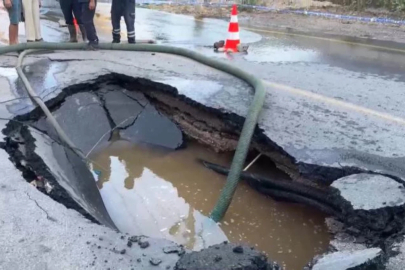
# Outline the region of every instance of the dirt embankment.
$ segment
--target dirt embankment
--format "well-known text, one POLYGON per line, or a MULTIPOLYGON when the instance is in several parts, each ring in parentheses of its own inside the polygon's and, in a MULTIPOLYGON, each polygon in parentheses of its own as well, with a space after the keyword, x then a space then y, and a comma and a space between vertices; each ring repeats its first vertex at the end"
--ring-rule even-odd
MULTIPOLYGON (((332 19, 310 16, 292 14, 290 13, 259 11, 246 8, 239 8, 239 22, 243 27, 257 28, 282 31, 294 31, 306 33, 313 35, 325 34, 332 35, 338 35, 366 39, 398 42, 399 43, 405 43, 405 26, 391 24, 369 23, 355 21, 332 19)), ((164 5, 149 5, 148 8, 172 13, 192 15, 197 19, 208 18, 229 19, 230 13, 230 8, 224 7, 190 6, 164 5)), ((310 9, 341 14, 373 17, 377 16, 388 17, 392 16, 401 20, 401 16, 381 11, 366 11, 354 14, 341 7, 335 6, 314 6, 310 9)))

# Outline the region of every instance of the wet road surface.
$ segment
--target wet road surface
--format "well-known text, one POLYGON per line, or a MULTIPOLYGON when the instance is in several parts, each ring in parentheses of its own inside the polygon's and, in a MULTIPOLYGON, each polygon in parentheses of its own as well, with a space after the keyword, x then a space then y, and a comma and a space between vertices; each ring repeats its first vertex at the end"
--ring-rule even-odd
MULTIPOLYGON (((405 103, 405 98, 402 92, 405 87, 405 52, 385 50, 380 48, 373 48, 343 42, 348 38, 342 37, 339 42, 315 39, 309 37, 291 36, 287 33, 279 34, 241 30, 241 42, 250 44, 248 55, 241 55, 227 56, 214 53, 211 48, 206 48, 217 41, 227 37, 228 22, 214 19, 206 19, 198 20, 189 16, 173 14, 138 8, 136 12, 136 31, 138 39, 155 39, 161 44, 167 44, 196 50, 206 55, 223 59, 227 59, 239 67, 252 73, 271 83, 272 87, 279 91, 287 91, 276 84, 286 85, 310 93, 315 93, 325 97, 324 101, 334 103, 329 98, 355 105, 352 110, 361 112, 369 117, 380 117, 377 113, 386 113, 388 118, 393 117, 405 118, 405 113, 401 105, 405 103), (374 112, 363 112, 366 107, 374 112)), ((95 20, 102 40, 110 41, 110 28, 109 4, 99 4, 98 9, 99 17, 95 20)), ((123 41, 125 39, 125 25, 122 20, 123 41)))
MULTIPOLYGON (((138 39, 153 39, 162 44, 168 44, 196 50, 206 55, 231 60, 236 65, 272 83, 271 86, 280 91, 286 91, 275 84, 281 84, 318 94, 324 97, 335 99, 378 112, 386 113, 394 117, 405 118, 405 113, 400 106, 405 102, 402 92, 405 86, 405 53, 384 50, 377 48, 371 48, 344 42, 347 38, 342 37, 340 41, 344 43, 283 34, 267 33, 259 30, 255 33, 241 29, 241 43, 250 43, 249 54, 245 55, 236 55, 228 57, 223 54, 215 54, 208 46, 221 39, 226 39, 227 35, 228 22, 214 19, 206 19, 198 20, 188 16, 137 8, 136 13, 136 31, 138 39)), ((44 18, 48 16, 53 22, 42 20, 44 36, 47 41, 61 41, 67 38, 67 29, 58 27, 56 15, 59 11, 44 9, 44 18)), ((110 8, 109 4, 99 3, 97 10, 96 24, 101 41, 111 41, 110 8)), ((3 22, 0 31, 0 41, 4 42, 7 22, 3 22)), ((125 40, 125 25, 122 19, 122 24, 123 40, 125 40)), ((0 9, 2 21, 7 19, 4 11, 0 9)), ((20 36, 24 37, 24 27, 20 27, 20 36)))
MULTIPOLYGON (((400 106, 405 102, 402 92, 405 86, 405 53, 394 52, 329 41, 285 35, 268 34, 261 32, 254 33, 250 31, 241 30, 241 42, 250 44, 248 55, 237 55, 229 59, 236 65, 268 81, 286 85, 351 103, 374 110, 384 112, 401 117, 405 117, 405 113, 400 106)), ((137 36, 141 39, 154 39, 160 42, 196 50, 204 54, 226 59, 223 54, 214 54, 211 49, 205 47, 227 37, 228 22, 210 19, 196 20, 192 17, 166 13, 143 9, 137 9, 137 36)), ((104 12, 104 8, 100 7, 100 12, 104 12)))

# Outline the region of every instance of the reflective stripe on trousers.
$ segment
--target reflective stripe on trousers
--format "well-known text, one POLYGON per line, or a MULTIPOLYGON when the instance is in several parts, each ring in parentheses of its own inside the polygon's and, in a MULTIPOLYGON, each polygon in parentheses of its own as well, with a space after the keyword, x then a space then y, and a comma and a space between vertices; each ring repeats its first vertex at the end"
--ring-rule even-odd
POLYGON ((112 4, 111 13, 111 18, 113 29, 113 36, 120 36, 120 27, 121 17, 123 17, 127 28, 128 38, 135 38, 135 0, 113 0, 112 4))

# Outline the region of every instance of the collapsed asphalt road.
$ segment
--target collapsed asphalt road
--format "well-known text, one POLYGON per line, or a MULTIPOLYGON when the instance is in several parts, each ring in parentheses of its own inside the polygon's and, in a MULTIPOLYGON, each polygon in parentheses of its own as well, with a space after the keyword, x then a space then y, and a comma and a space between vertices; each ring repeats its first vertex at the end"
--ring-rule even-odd
MULTIPOLYGON (((262 150, 281 168, 292 176, 295 180, 310 181, 316 180, 317 184, 328 184, 344 176, 342 190, 351 205, 344 203, 344 210, 350 217, 354 213, 366 218, 368 225, 375 223, 379 237, 377 242, 386 237, 388 241, 379 248, 369 248, 371 244, 360 237, 354 241, 349 235, 360 235, 356 227, 344 233, 340 229, 332 245, 337 251, 317 260, 313 269, 330 269, 336 258, 349 258, 346 266, 339 264, 340 269, 353 266, 354 261, 365 269, 382 269, 382 264, 386 264, 388 269, 402 269, 405 245, 401 240, 401 184, 404 177, 403 164, 403 116, 401 112, 403 77, 400 72, 403 55, 351 46, 299 40, 283 36, 279 38, 269 35, 252 47, 252 54, 233 58, 234 63, 245 68, 267 80, 290 85, 297 88, 280 88, 273 84, 269 84, 265 111, 259 127, 264 131, 257 135, 255 147, 262 150), (396 201, 383 200, 370 208, 370 198, 380 197, 380 191, 373 195, 375 190, 384 190, 388 196, 395 195, 396 201), (387 175, 364 186, 364 173, 381 173, 387 175), (365 197, 357 193, 345 194, 345 185, 357 183, 357 190, 362 195, 365 189, 369 190, 365 197), (383 229, 387 221, 389 225, 387 233, 383 229), (362 199, 353 202, 353 197, 362 199)), ((61 53, 44 56, 32 56, 27 63, 37 63, 26 67, 25 71, 34 87, 43 98, 49 99, 58 95, 62 89, 82 83, 94 83, 98 77, 113 72, 126 75, 146 78, 176 87, 179 92, 192 100, 193 107, 203 103, 204 108, 215 108, 230 114, 222 119, 231 124, 226 130, 236 130, 241 121, 235 114, 244 116, 251 96, 246 95, 246 85, 232 78, 192 63, 169 56, 141 54, 132 56, 122 53, 99 53, 68 54, 61 53)), ((102 230, 74 214, 67 214, 72 220, 48 214, 56 210, 65 215, 66 209, 38 194, 19 179, 15 179, 9 174, 18 174, 3 157, 7 180, 13 179, 25 185, 9 185, 9 181, 5 183, 3 200, 9 204, 8 208, 2 208, 1 223, 22 229, 11 239, 1 239, 7 246, 9 253, 27 248, 24 232, 35 232, 39 238, 32 238, 32 245, 37 245, 39 254, 47 253, 50 257, 40 262, 31 257, 25 260, 15 257, 11 258, 22 263, 18 266, 6 264, 13 269, 35 267, 43 267, 48 260, 48 265, 55 266, 54 258, 61 262, 63 269, 72 262, 81 268, 86 264, 96 269, 106 266, 101 258, 109 255, 101 252, 94 264, 86 243, 79 244, 84 254, 70 253, 70 257, 61 257, 65 248, 71 246, 85 234, 60 229, 61 224, 66 227, 80 226, 86 230, 102 230), (36 243, 50 236, 60 241, 51 241, 44 247, 36 243), (63 237, 74 239, 60 248, 56 243, 63 243, 63 237), (28 197, 20 196, 22 191, 27 191, 28 197), (17 216, 12 212, 21 212, 20 208, 25 210, 17 216), (48 225, 58 218, 55 226, 48 225), (35 229, 29 224, 36 224, 35 229)), ((211 26, 200 22, 184 23, 173 15, 154 12, 146 12, 137 17, 142 26, 142 38, 152 38, 206 52, 203 46, 207 32, 214 42, 223 37, 227 23, 223 23, 224 32, 215 24, 211 26), (182 31, 172 31, 170 27, 181 27, 182 31)), ((0 85, 2 90, 1 101, 26 95, 13 69, 16 57, 2 57, 0 85)), ((12 118, 29 112, 34 108, 28 98, 1 104, 0 111, 3 117, 12 118)), ((209 140, 212 132, 194 134, 202 142, 221 150, 233 149, 238 133, 221 140, 209 140)), ((51 22, 45 22, 47 29, 46 33, 48 41, 60 41, 68 36, 51 22)), ((98 125, 79 127, 83 134, 90 134, 98 125)), ((121 262, 111 261, 112 265, 130 265, 130 259, 124 258, 121 262)), ((249 34, 244 42, 257 41, 257 35, 249 34)), ((161 110, 169 114, 177 115, 162 104, 161 110)), ((108 230, 112 243, 119 236, 108 230)), ((91 147, 91 143, 83 141, 81 147, 91 147)), ((153 256, 143 261, 148 267, 153 256)), ((213 116, 209 111, 203 116, 209 119, 213 116)), ((66 123, 66 128, 81 121, 66 123)), ((103 32, 104 37, 109 38, 109 30, 103 32)), ((82 207, 76 205, 71 208, 81 211, 82 207)), ((108 220, 100 218, 103 224, 108 224, 108 220)), ((139 251, 134 251, 134 256, 138 256, 139 251)), ((194 120, 186 119, 183 124, 194 120)))
MULTIPOLYGON (((219 151, 233 151, 243 119, 241 111, 245 111, 251 96, 246 85, 232 77, 182 58, 160 54, 134 53, 129 57, 127 53, 81 52, 63 53, 30 56, 27 60, 27 74, 38 94, 55 106, 73 94, 81 95, 81 99, 70 98, 71 109, 95 112, 84 114, 91 120, 94 116, 93 125, 80 125, 80 119, 63 119, 69 110, 56 115, 66 131, 84 151, 89 152, 99 136, 87 136, 107 132, 115 125, 125 120, 122 112, 134 110, 143 111, 148 103, 127 104, 128 109, 120 111, 122 104, 114 108, 115 103, 109 104, 104 95, 111 95, 116 99, 122 99, 122 94, 106 91, 101 98, 100 93, 90 95, 86 93, 101 84, 114 84, 127 89, 137 90, 156 102, 157 108, 171 118, 186 134, 219 151), (96 110, 111 107, 107 121, 97 121, 96 110), (42 80, 43 71, 47 71, 53 83, 49 84, 49 80, 42 80), (99 126, 100 122, 110 124, 107 126, 99 126), (130 57, 135 57, 137 61, 133 62, 130 57), (244 101, 246 105, 237 105, 244 101), (94 102, 103 106, 94 106, 94 102)), ((332 182, 344 214, 354 221, 360 220, 366 227, 351 226, 339 231, 338 235, 342 234, 356 236, 355 244, 350 241, 344 245, 342 239, 332 244, 338 253, 317 260, 314 264, 314 269, 321 269, 318 265, 328 265, 328 258, 334 258, 351 250, 357 250, 350 265, 355 261, 360 266, 371 264, 379 270, 388 259, 387 269, 401 269, 398 261, 402 256, 395 253, 404 249, 404 245, 397 242, 401 240, 404 208, 403 176, 400 170, 395 174, 378 175, 373 166, 332 167, 327 164, 307 164, 294 160, 293 153, 285 150, 265 132, 274 119, 271 107, 266 107, 254 139, 253 147, 262 152, 296 180, 311 184, 314 179, 321 185, 332 182), (380 231, 377 236, 379 240, 375 249, 369 249, 377 243, 361 240, 365 227, 367 231, 380 231), (369 200, 374 197, 382 197, 380 201, 369 200), (366 196, 359 196, 364 190, 368 190, 366 196), (349 174, 349 178, 335 180, 349 174)), ((9 117, 21 121, 28 121, 52 137, 52 132, 42 119, 39 109, 31 112, 34 107, 28 98, 3 103, 2 111, 7 111, 9 117)), ((78 204, 72 208, 80 211, 83 209, 99 222, 110 227, 108 218, 98 206, 82 200, 80 190, 73 190, 80 187, 75 184, 71 187, 63 186, 64 181, 74 183, 74 177, 68 174, 63 179, 48 184, 58 183, 78 204)), ((23 95, 12 72, 12 66, 15 56, 2 57, 2 67, 10 76, 2 77, 1 82, 7 96, 23 95)), ((37 217, 45 215, 43 221, 46 228, 50 224, 58 226, 57 220, 47 208, 55 207, 53 202, 33 193, 28 193, 27 199, 44 200, 45 206, 35 202, 37 217)), ((57 169, 45 150, 51 146, 51 152, 57 153, 64 149, 49 141, 37 149, 42 151, 41 159, 51 171, 57 169)), ((174 130, 170 145, 176 148, 182 146, 181 135, 174 130)), ((13 237, 8 243, 7 249, 14 250, 26 244, 13 237)), ((19 134, 9 126, 5 134, 16 143, 25 136, 12 137, 19 134)), ((8 183, 4 188, 6 193, 13 190, 18 193, 30 187, 21 185, 16 189, 8 183)), ((29 160, 20 160, 20 164, 33 168, 29 160)), ((95 226, 76 216, 79 224, 95 226)), ((4 162, 5 168, 15 174, 10 163, 4 162)), ((124 133, 133 125, 121 125, 124 133)), ((16 216, 7 209, 3 209, 5 215, 16 216)), ((36 141, 41 141, 37 134, 31 131, 31 136, 36 136, 36 141)), ((58 161, 64 154, 68 159, 73 157, 60 152, 58 161)), ((141 135, 142 140, 148 139, 150 134, 141 135)), ((45 184, 43 192, 47 193, 45 184)), ((9 147, 13 144, 2 144, 9 147)), ((86 200, 92 197, 83 196, 86 200)), ((64 175, 60 172, 55 175, 64 175)))

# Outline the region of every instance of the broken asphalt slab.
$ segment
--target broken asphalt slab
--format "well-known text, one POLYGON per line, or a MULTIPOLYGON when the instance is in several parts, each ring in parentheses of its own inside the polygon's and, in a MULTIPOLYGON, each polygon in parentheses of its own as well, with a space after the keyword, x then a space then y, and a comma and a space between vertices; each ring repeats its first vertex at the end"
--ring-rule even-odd
POLYGON ((380 270, 384 269, 384 260, 382 259, 383 255, 381 249, 377 248, 366 249, 353 251, 340 251, 331 253, 324 255, 317 259, 315 261, 312 266, 307 268, 313 270, 380 270))
POLYGON ((379 175, 367 174, 355 174, 336 180, 331 186, 332 193, 330 197, 341 210, 342 216, 338 218, 348 226, 354 228, 352 235, 365 237, 367 242, 374 245, 384 243, 388 237, 404 234, 405 208, 405 187, 400 183, 391 178, 379 175))
POLYGON ((380 175, 372 175, 362 173, 364 174, 356 174, 341 178, 333 182, 332 187, 338 190, 343 198, 351 204, 353 210, 366 210, 366 211, 384 208, 385 207, 397 207, 405 205, 405 187, 401 184, 391 178, 380 175))
MULTIPOLYGON (((54 116, 73 143, 86 155, 90 154, 100 146, 105 145, 112 137, 115 129, 119 134, 120 138, 135 143, 139 142, 146 143, 171 149, 176 149, 182 146, 183 142, 183 138, 182 133, 177 126, 168 119, 160 114, 145 98, 141 93, 130 92, 116 85, 103 85, 91 88, 91 92, 80 92, 67 97, 61 97, 57 99, 53 105, 49 107, 54 116), (160 137, 163 132, 165 132, 164 138, 160 137)), ((54 139, 59 137, 53 128, 48 122, 46 117, 41 117, 32 125, 48 134, 54 139)), ((88 87, 83 90, 90 90, 88 87)))
MULTIPOLYGON (((91 89, 85 88, 85 92, 79 92, 69 96, 59 95, 49 107, 56 119, 78 150, 86 157, 111 141, 121 139, 132 141, 136 143, 144 143, 169 149, 176 149, 183 144, 183 135, 180 129, 166 117, 158 112, 141 93, 130 92, 118 86, 101 84, 101 89, 95 87, 91 89)), ((64 145, 56 132, 45 116, 41 116, 34 112, 28 115, 26 120, 30 123, 31 128, 17 121, 10 121, 3 130, 4 134, 8 135, 7 142, 3 148, 9 153, 11 159, 29 183, 34 181, 48 188, 42 192, 71 209, 75 209, 91 220, 112 228, 117 229, 108 214, 94 180, 85 161, 72 150, 64 145)))

